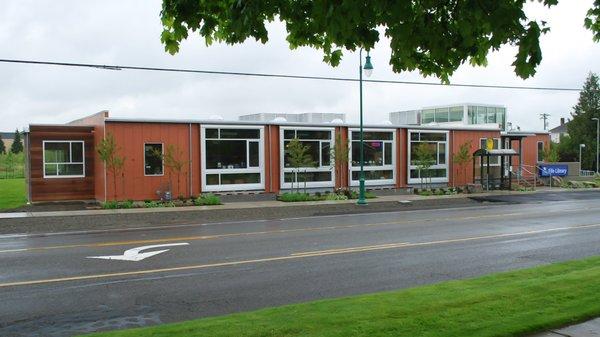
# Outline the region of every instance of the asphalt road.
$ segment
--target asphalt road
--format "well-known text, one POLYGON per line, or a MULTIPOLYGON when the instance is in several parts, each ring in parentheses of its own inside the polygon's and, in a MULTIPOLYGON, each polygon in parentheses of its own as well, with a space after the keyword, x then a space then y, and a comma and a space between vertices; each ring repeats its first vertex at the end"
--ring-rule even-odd
MULTIPOLYGON (((86 332, 141 326, 237 312, 291 303, 402 288, 595 255, 600 253, 600 192, 575 192, 504 197, 477 207, 325 216, 302 218, 195 225, 168 225, 161 229, 46 235, 0 235, 0 336, 70 336, 86 332), (93 256, 118 256, 135 247, 171 244, 180 245, 142 249, 139 254, 169 250, 139 261, 129 261, 89 258, 93 256)), ((127 256, 132 260, 141 256, 131 251, 127 256)))

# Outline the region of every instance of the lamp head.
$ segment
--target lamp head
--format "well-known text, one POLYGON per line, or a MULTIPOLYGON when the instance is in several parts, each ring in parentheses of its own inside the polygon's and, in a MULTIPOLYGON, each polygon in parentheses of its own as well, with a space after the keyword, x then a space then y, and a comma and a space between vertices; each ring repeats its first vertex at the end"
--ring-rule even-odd
POLYGON ((581 149, 582 148, 585 148, 587 146, 584 144, 580 144, 581 149))
POLYGON ((371 58, 369 54, 367 53, 365 64, 363 68, 365 73, 366 77, 370 77, 372 74, 374 68, 371 62, 371 58))

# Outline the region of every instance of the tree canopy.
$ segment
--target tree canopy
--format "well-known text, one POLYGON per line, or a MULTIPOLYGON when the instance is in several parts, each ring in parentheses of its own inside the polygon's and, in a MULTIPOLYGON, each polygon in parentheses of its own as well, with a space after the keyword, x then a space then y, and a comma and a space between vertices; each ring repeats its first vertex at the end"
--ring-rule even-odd
POLYGON ((10 151, 15 154, 17 154, 23 152, 23 144, 21 138, 21 133, 17 130, 16 130, 14 135, 13 144, 12 142, 10 151))
MULTIPOLYGON (((596 122, 591 118, 600 118, 600 85, 598 75, 590 73, 585 82, 579 97, 578 103, 573 107, 572 119, 567 125, 568 134, 571 148, 569 152, 577 153, 579 144, 587 145, 582 153, 582 168, 589 170, 595 169, 596 163, 596 122)), ((563 151, 568 150, 563 148, 563 151)))
MULTIPOLYGON (((533 76, 542 58, 539 42, 540 36, 550 30, 546 22, 529 19, 523 9, 528 0, 509 1, 487 0, 448 0, 398 1, 376 0, 364 1, 348 0, 342 1, 320 0, 275 0, 253 1, 229 0, 163 0, 161 15, 163 29, 161 40, 167 52, 174 54, 179 51, 180 43, 192 33, 197 33, 204 38, 208 45, 216 41, 235 45, 252 38, 265 44, 269 38, 266 24, 278 20, 284 23, 287 31, 287 41, 292 49, 303 46, 315 48, 323 51, 324 61, 333 66, 339 65, 344 50, 354 51, 360 48, 372 50, 380 39, 381 31, 390 41, 391 57, 389 62, 394 72, 418 70, 424 76, 434 75, 446 82, 458 67, 467 62, 473 65, 486 66, 488 54, 506 44, 519 47, 513 63, 516 74, 523 79, 533 76)), ((584 26, 593 32, 595 41, 600 41, 600 0, 596 0, 583 21, 584 26)), ((559 0, 529 0, 540 2, 549 7, 555 6, 559 0)))

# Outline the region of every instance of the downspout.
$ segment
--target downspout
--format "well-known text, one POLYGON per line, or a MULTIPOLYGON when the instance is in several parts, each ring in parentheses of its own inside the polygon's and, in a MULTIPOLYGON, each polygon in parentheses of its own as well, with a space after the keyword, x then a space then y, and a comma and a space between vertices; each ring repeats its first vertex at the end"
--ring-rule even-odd
POLYGON ((269 192, 273 192, 273 178, 272 180, 273 173, 272 168, 273 170, 272 163, 272 154, 271 145, 272 141, 271 137, 272 137, 271 129, 271 125, 269 124, 267 125, 268 135, 268 139, 269 163, 268 161, 269 169, 269 192))
MULTIPOLYGON (((104 202, 108 201, 107 200, 107 169, 106 162, 103 163, 104 173, 104 202)), ((103 139, 106 139, 106 131, 107 125, 105 119, 103 122, 103 139)))
POLYGON ((189 196, 191 197, 193 193, 193 185, 192 178, 193 180, 192 170, 193 166, 192 159, 192 136, 191 123, 188 123, 189 135, 189 141, 188 139, 189 145, 189 152, 188 156, 189 162, 188 176, 189 186, 189 196))

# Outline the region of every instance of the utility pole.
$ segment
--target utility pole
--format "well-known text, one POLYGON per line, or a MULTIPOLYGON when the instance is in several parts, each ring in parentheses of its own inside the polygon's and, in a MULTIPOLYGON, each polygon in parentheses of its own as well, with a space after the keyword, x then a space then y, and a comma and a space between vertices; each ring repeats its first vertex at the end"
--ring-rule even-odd
POLYGON ((544 121, 543 122, 544 130, 547 130, 548 124, 548 117, 551 115, 547 113, 541 113, 540 115, 540 119, 544 121))

